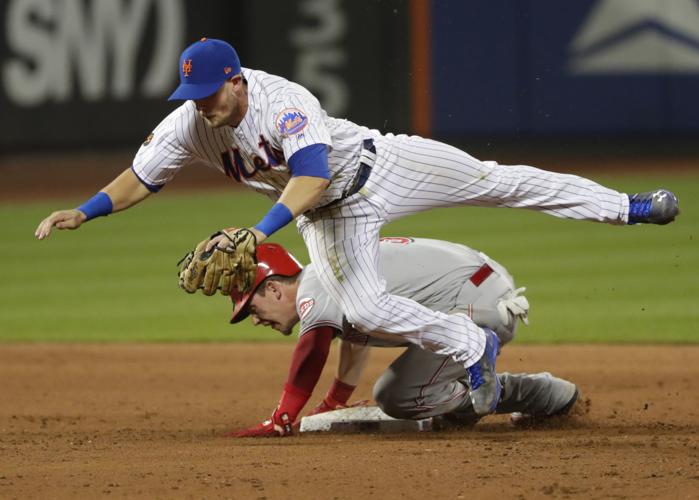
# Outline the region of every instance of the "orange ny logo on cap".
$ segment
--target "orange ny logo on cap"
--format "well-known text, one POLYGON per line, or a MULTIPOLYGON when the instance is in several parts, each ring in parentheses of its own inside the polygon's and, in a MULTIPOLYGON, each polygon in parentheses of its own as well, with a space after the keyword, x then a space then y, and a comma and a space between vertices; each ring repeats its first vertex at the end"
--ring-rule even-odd
POLYGON ((185 77, 188 77, 192 70, 192 61, 191 59, 187 59, 183 61, 182 68, 182 72, 185 77))

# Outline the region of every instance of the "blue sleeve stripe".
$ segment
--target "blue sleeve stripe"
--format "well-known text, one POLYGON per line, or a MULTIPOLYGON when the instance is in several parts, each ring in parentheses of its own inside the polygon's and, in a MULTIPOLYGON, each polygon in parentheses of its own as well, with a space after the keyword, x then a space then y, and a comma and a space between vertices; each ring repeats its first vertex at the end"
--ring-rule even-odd
POLYGON ((157 185, 155 185, 149 184, 139 177, 134 168, 132 164, 131 169, 138 179, 150 192, 155 193, 162 189, 163 188, 165 184, 157 185))
POLYGON ((328 166, 328 148, 326 144, 315 144, 305 147, 299 150, 292 155, 287 162, 292 174, 292 177, 301 176, 320 177, 318 178, 330 179, 330 174, 328 166))

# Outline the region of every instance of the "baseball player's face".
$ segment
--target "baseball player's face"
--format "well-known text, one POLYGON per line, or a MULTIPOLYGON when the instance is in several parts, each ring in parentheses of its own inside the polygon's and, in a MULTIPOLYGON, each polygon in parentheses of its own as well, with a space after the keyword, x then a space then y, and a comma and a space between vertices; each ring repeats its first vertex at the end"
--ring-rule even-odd
POLYGON ((278 282, 267 282, 265 288, 265 294, 255 293, 249 305, 250 318, 255 326, 260 325, 270 327, 280 332, 284 335, 290 335, 294 326, 299 320, 298 316, 296 312, 295 302, 288 292, 281 287, 278 282))
POLYGON ((211 127, 218 128, 226 125, 233 126, 237 126, 242 119, 247 109, 247 95, 240 76, 237 76, 228 80, 221 86, 217 92, 205 98, 194 101, 198 112, 208 123, 211 127))

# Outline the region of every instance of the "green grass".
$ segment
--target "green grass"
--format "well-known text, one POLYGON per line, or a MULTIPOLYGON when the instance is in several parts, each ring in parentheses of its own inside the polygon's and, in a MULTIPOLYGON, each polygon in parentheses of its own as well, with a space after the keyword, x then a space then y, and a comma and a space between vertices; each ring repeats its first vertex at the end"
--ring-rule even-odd
MULTIPOLYGON (((3 274, 0 284, 0 341, 127 341, 224 341, 245 340, 278 341, 283 337, 266 328, 228 324, 231 303, 223 296, 186 295, 176 284, 176 262, 191 246, 222 226, 254 224, 269 206, 268 200, 253 193, 216 191, 205 195, 162 192, 132 210, 88 223, 79 230, 55 232, 48 240, 39 242, 32 236, 37 223, 53 209, 78 205, 81 199, 63 202, 0 204, 0 223, 3 230, 0 252, 3 274)), ((505 265, 514 276, 519 286, 526 286, 532 308, 530 326, 519 329, 517 343, 602 342, 656 342, 693 343, 699 341, 699 250, 697 246, 699 223, 699 174, 668 178, 631 176, 596 178, 609 187, 632 192, 662 185, 677 191, 683 212, 677 222, 666 227, 650 226, 620 227, 559 219, 523 210, 467 208, 435 210, 395 222, 384 228, 383 235, 406 235, 448 239, 482 250, 505 265)), ((293 225, 273 237, 307 263, 307 253, 293 225)))

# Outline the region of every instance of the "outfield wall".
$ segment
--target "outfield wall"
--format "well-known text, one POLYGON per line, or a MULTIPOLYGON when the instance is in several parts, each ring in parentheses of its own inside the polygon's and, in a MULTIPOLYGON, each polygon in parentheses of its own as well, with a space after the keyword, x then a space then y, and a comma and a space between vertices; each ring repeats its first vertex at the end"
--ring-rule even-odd
POLYGON ((202 36, 225 38, 235 45, 244 64, 296 80, 315 92, 328 112, 384 131, 413 132, 458 142, 488 139, 523 143, 542 139, 556 145, 573 137, 579 150, 597 146, 597 141, 623 138, 629 144, 683 140, 692 144, 692 137, 699 129, 699 100, 695 93, 699 79, 699 3, 695 0, 568 0, 360 0, 256 0, 195 2, 191 0, 60 1, 0 0, 0 152, 11 152, 134 148, 175 105, 165 100, 177 83, 178 54, 185 46, 202 36))

